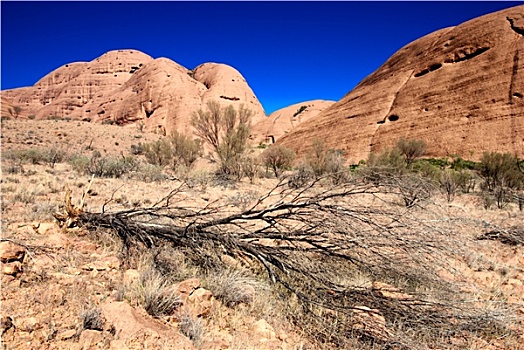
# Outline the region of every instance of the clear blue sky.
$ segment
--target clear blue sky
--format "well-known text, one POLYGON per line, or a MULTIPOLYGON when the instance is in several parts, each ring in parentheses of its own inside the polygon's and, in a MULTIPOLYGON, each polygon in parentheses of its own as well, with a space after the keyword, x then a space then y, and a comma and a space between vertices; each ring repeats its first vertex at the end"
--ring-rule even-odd
POLYGON ((400 48, 412 41, 438 29, 458 24, 481 15, 521 4, 517 2, 21 2, 1 1, 1 88, 5 89, 32 85, 43 76, 64 64, 77 61, 90 61, 108 51, 116 49, 136 49, 155 57, 167 57, 189 69, 206 62, 225 63, 238 69, 250 85, 268 113, 291 104, 313 99, 338 100, 400 48))

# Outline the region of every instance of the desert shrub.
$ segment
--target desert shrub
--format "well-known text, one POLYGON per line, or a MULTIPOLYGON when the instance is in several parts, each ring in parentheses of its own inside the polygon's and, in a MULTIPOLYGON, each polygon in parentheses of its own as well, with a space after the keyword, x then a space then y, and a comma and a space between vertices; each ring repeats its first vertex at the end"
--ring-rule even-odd
POLYGON ((426 161, 424 158, 413 163, 410 170, 419 174, 424 177, 434 181, 439 182, 442 171, 443 171, 441 167, 432 162, 426 161))
POLYGON ((253 204, 256 199, 258 199, 259 195, 257 192, 253 191, 248 191, 246 192, 239 192, 230 197, 229 198, 229 203, 239 208, 243 211, 245 211, 250 204, 253 204))
POLYGON ((250 180, 250 183, 254 183, 254 179, 258 177, 260 172, 260 168, 257 160, 253 157, 250 157, 244 156, 241 162, 242 173, 250 180))
POLYGON ((74 155, 68 160, 74 170, 82 174, 94 175, 98 177, 106 177, 119 178, 123 175, 132 171, 137 170, 138 166, 138 162, 135 157, 130 156, 126 157, 122 156, 118 157, 102 156, 99 151, 94 151, 91 157, 84 155, 74 155))
POLYGON ((455 170, 459 171, 467 169, 468 170, 476 170, 478 169, 480 164, 476 162, 468 160, 466 160, 459 156, 454 156, 452 162, 450 166, 453 170, 455 170))
POLYGON ((459 180, 460 172, 456 171, 452 169, 446 169, 440 173, 439 182, 440 187, 442 191, 446 196, 447 201, 450 202, 454 199, 456 192, 459 187, 459 180))
POLYGON ((81 325, 81 330, 94 330, 103 331, 104 327, 105 321, 101 313, 101 309, 96 307, 93 307, 82 310, 80 315, 81 325))
POLYGON ((202 141, 198 139, 192 139, 183 134, 176 131, 170 136, 170 140, 172 148, 173 165, 173 169, 176 169, 180 164, 184 165, 188 169, 190 169, 198 158, 202 156, 203 152, 203 148, 202 141))
POLYGON ((474 191, 476 184, 476 178, 474 174, 471 170, 464 169, 460 171, 457 171, 457 178, 456 178, 458 186, 463 193, 469 193, 474 191))
POLYGON ((417 174, 412 173, 408 173, 393 179, 393 183, 402 199, 405 206, 409 208, 413 207, 420 202, 428 199, 432 196, 434 191, 434 187, 433 183, 429 180, 417 174))
POLYGON ((421 140, 400 138, 397 142, 395 148, 399 150, 399 152, 403 155, 408 166, 412 164, 414 160, 426 154, 427 148, 427 144, 421 140))
POLYGON ((283 171, 290 169, 293 162, 296 157, 296 154, 293 150, 281 145, 272 145, 262 153, 262 160, 264 165, 268 168, 272 170, 274 174, 277 178, 281 175, 283 171))
POLYGON ((91 158, 87 155, 81 154, 73 154, 69 156, 68 162, 71 166, 73 170, 81 174, 88 174, 89 172, 89 166, 91 158))
POLYGON ((209 274, 207 278, 208 289, 212 291, 214 296, 228 307, 233 307, 239 304, 249 304, 253 302, 256 296, 256 293, 260 290, 266 289, 266 286, 262 283, 256 280, 254 277, 240 271, 225 269, 215 273, 209 274))
POLYGON ((295 189, 301 188, 312 182, 315 178, 315 175, 311 167, 307 164, 302 162, 297 167, 294 173, 291 174, 288 178, 288 187, 295 189))
POLYGON ((135 158, 131 157, 103 157, 96 153, 92 156, 89 168, 89 173, 99 177, 108 177, 119 178, 123 175, 131 171, 136 170, 138 164, 135 158))
POLYGON ((241 105, 237 111, 230 105, 223 109, 217 101, 212 101, 207 104, 208 111, 200 110, 193 115, 191 122, 196 131, 196 134, 200 137, 212 147, 218 158, 219 165, 218 172, 224 175, 239 179, 241 176, 241 170, 240 159, 247 147, 247 142, 250 130, 250 121, 252 112, 241 105))
POLYGON ((13 202, 18 202, 26 204, 30 204, 35 203, 38 194, 37 192, 33 190, 29 190, 25 188, 21 188, 20 190, 16 192, 13 198, 13 202))
POLYGON ((386 182, 388 182, 389 178, 399 176, 407 172, 405 158, 397 148, 391 149, 388 148, 377 154, 373 152, 370 153, 366 162, 366 166, 362 167, 358 172, 364 179, 377 185, 386 182))
POLYGON ((179 295, 178 295, 168 279, 158 271, 152 267, 149 267, 141 272, 138 284, 133 287, 137 289, 134 292, 143 307, 151 316, 158 317, 164 315, 170 315, 174 313, 177 308, 181 305, 181 300, 179 295))
POLYGON ((144 151, 143 146, 140 142, 138 145, 133 144, 130 146, 131 150, 131 154, 136 155, 142 155, 144 151))
POLYGON ((163 171, 163 167, 157 165, 149 164, 143 164, 137 172, 135 176, 142 181, 147 182, 159 182, 168 179, 168 177, 163 171))
POLYGON ((329 149, 326 146, 323 140, 319 139, 315 139, 313 142, 312 147, 306 155, 305 161, 312 170, 316 178, 319 178, 327 174, 333 175, 345 172, 343 153, 341 150, 329 149))
POLYGON ((21 150, 17 151, 18 157, 22 160, 28 162, 32 164, 40 164, 44 162, 45 162, 46 158, 45 154, 42 150, 31 148, 33 149, 21 150))
POLYGON ((493 191, 498 187, 505 187, 511 189, 517 189, 522 187, 524 183, 524 174, 519 171, 519 162, 516 157, 508 153, 503 154, 494 152, 487 152, 483 154, 479 168, 480 176, 483 178, 485 187, 489 191, 493 191))
POLYGON ((497 204, 498 209, 506 207, 515 197, 514 193, 524 187, 524 174, 520 171, 518 158, 508 153, 504 154, 493 152, 484 153, 479 166, 479 174, 483 180, 481 184, 482 196, 484 202, 490 201, 497 204))
POLYGON ((44 153, 44 158, 46 163, 53 169, 56 163, 61 163, 66 159, 67 153, 62 149, 52 147, 54 148, 47 149, 44 153))
POLYGON ((203 321, 199 318, 194 318, 190 313, 186 312, 178 315, 179 327, 180 332, 187 337, 192 341, 194 345, 198 347, 202 342, 205 334, 205 330, 203 321))
POLYGON ((161 166, 165 166, 171 164, 173 157, 171 145, 170 141, 166 139, 161 139, 154 142, 143 144, 143 152, 146 159, 150 164, 161 166))
POLYGON ((200 187, 204 191, 212 180, 212 175, 205 171, 200 171, 202 170, 199 171, 191 171, 186 174, 185 175, 183 180, 189 188, 191 188, 200 187))

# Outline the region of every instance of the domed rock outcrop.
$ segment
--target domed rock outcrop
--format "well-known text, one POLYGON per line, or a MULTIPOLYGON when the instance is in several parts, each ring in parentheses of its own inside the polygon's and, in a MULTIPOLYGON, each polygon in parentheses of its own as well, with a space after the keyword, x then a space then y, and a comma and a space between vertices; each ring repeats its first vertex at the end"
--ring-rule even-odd
POLYGON ((356 162, 367 157, 370 152, 379 151, 394 144, 401 137, 425 140, 428 144, 429 155, 437 157, 458 154, 470 158, 477 158, 485 151, 509 152, 524 157, 524 6, 518 6, 474 19, 457 26, 436 31, 403 47, 390 58, 376 71, 366 78, 338 102, 281 139, 283 144, 304 152, 315 138, 323 138, 329 147, 342 149, 350 161, 356 162))
POLYGON ((253 112, 252 124, 265 119, 264 110, 246 81, 237 70, 224 64, 210 63, 203 64, 191 71, 167 58, 154 59, 146 54, 135 50, 116 50, 109 52, 90 62, 79 62, 64 65, 39 80, 34 86, 3 91, 2 98, 14 105, 20 106, 26 115, 35 115, 37 119, 55 117, 89 120, 96 122, 110 121, 119 124, 140 122, 150 129, 160 129, 165 133, 174 130, 189 132, 191 115, 200 109, 205 109, 208 101, 215 100, 226 106, 232 104, 236 107, 242 103, 253 112))
POLYGON ((280 109, 272 113, 266 118, 253 126, 252 131, 254 138, 257 143, 262 142, 271 144, 275 142, 287 133, 291 132, 301 124, 315 117, 324 110, 335 103, 335 101, 317 100, 313 100, 291 105, 280 109))

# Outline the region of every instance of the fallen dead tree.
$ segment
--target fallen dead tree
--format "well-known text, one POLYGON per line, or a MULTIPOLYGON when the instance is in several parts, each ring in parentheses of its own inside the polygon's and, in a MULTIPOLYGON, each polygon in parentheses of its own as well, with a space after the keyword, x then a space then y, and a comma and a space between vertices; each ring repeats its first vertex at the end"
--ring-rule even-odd
POLYGON ((519 245, 524 245, 524 225, 517 225, 507 228, 494 228, 489 230, 485 232, 476 239, 480 240, 497 240, 505 244, 514 246, 519 245))
POLYGON ((334 186, 327 186, 317 180, 300 189, 291 189, 284 180, 245 210, 240 211, 220 202, 214 202, 200 208, 180 204, 185 188, 183 184, 150 207, 108 212, 91 213, 83 210, 84 198, 79 208, 71 204, 70 193, 66 193, 66 212, 54 214, 61 225, 85 227, 89 229, 108 228, 115 232, 122 241, 126 253, 131 249, 150 249, 166 245, 183 249, 208 269, 212 270, 222 263, 221 256, 226 255, 242 260, 256 262, 272 281, 301 307, 301 312, 291 315, 298 326, 308 323, 313 337, 320 343, 344 348, 355 338, 375 346, 422 349, 471 335, 488 338, 511 332, 506 326, 513 322, 509 310, 481 308, 478 300, 462 298, 455 284, 440 279, 439 271, 455 272, 450 262, 459 254, 456 241, 448 227, 438 223, 446 221, 428 215, 422 218, 412 212, 421 208, 395 204, 399 197, 389 189, 356 180, 334 186), (382 282, 394 289, 394 294, 372 285, 363 285, 356 280, 363 275, 370 281, 382 282))

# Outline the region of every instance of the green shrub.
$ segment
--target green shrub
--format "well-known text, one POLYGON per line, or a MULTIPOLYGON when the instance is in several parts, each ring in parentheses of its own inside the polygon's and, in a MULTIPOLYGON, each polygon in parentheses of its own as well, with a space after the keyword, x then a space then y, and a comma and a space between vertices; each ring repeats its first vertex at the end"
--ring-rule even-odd
POLYGON ((442 191, 446 196, 447 201, 450 202, 453 200, 459 187, 459 178, 460 174, 458 171, 451 169, 446 169, 440 173, 439 180, 439 184, 442 191))
POLYGON ((441 162, 435 162, 429 161, 425 159, 420 159, 413 163, 411 169, 414 172, 416 172, 422 176, 435 181, 439 181, 439 178, 442 172, 442 167, 438 165, 441 162))
POLYGON ((510 189, 521 189, 524 183, 524 174, 519 169, 519 159, 508 153, 503 154, 494 152, 487 152, 483 154, 479 168, 480 174, 484 181, 484 185, 489 192, 493 191, 498 187, 504 187, 510 189))
POLYGON ((274 174, 277 178, 281 175, 283 171, 290 169, 293 162, 296 157, 296 154, 293 150, 281 145, 272 145, 262 153, 262 160, 264 165, 268 168, 272 170, 274 174))
POLYGON ((247 142, 250 131, 250 120, 253 112, 241 105, 237 111, 230 105, 225 108, 221 108, 220 104, 216 101, 212 101, 207 104, 208 111, 200 110, 193 115, 191 122, 196 131, 196 134, 211 146, 218 158, 219 165, 218 172, 220 174, 238 179, 242 177, 241 170, 241 158, 247 147, 247 142))
POLYGON ((203 148, 202 141, 198 139, 192 139, 185 135, 176 131, 170 136, 171 147, 172 146, 173 169, 176 169, 180 164, 184 165, 187 169, 191 169, 195 161, 202 156, 203 152, 203 148))
POLYGON ((46 163, 52 167, 53 169, 56 163, 61 163, 66 159, 67 153, 63 149, 57 148, 49 148, 51 149, 47 149, 44 153, 44 158, 46 163))
POLYGON ((325 175, 332 175, 331 177, 336 183, 338 180, 338 174, 344 173, 346 169, 344 165, 345 159, 343 158, 343 154, 342 150, 330 149, 327 148, 323 140, 319 139, 315 139, 313 142, 312 147, 306 155, 305 160, 306 163, 311 169, 317 179, 325 175))
POLYGON ((170 141, 166 139, 161 139, 154 142, 143 144, 143 152, 146 159, 150 164, 161 166, 166 166, 171 164, 173 157, 171 145, 170 141))
POLYGON ((412 164, 414 160, 426 154, 427 148, 427 144, 421 140, 400 138, 396 143, 396 147, 402 155, 404 155, 406 162, 408 166, 412 164))
POLYGON ((138 163, 135 157, 130 156, 126 157, 122 156, 118 157, 104 157, 96 150, 91 157, 84 155, 75 155, 70 158, 69 162, 74 170, 82 174, 94 175, 98 177, 106 177, 119 178, 125 174, 138 169, 138 163))
POLYGON ((133 144, 130 146, 131 150, 131 154, 136 155, 142 155, 144 151, 143 145, 140 143, 137 145, 133 144))
POLYGON ((368 156, 368 160, 366 162, 366 166, 362 167, 358 172, 366 181, 370 181, 377 185, 390 180, 388 179, 394 176, 399 176, 407 172, 407 168, 404 155, 396 148, 392 149, 387 148, 378 154, 373 152, 368 156))
POLYGON ((451 164, 451 168, 455 170, 460 171, 465 169, 472 170, 476 170, 478 169, 480 164, 476 162, 468 160, 465 160, 459 156, 455 156, 454 158, 453 156, 453 161, 451 164))
POLYGON ((258 163, 256 159, 254 157, 250 157, 244 156, 241 162, 242 171, 243 175, 249 178, 250 182, 250 183, 254 183, 255 178, 259 177, 260 172, 260 168, 258 163))

